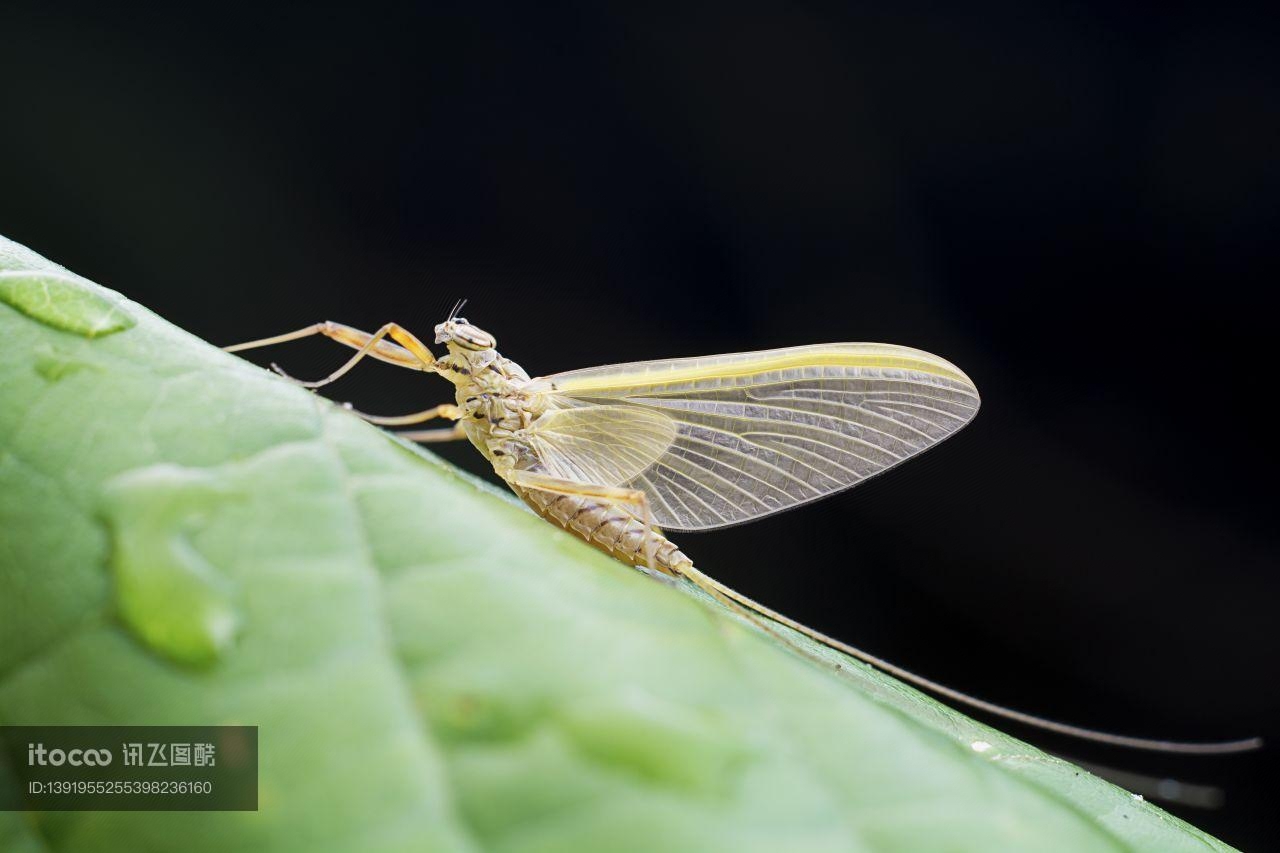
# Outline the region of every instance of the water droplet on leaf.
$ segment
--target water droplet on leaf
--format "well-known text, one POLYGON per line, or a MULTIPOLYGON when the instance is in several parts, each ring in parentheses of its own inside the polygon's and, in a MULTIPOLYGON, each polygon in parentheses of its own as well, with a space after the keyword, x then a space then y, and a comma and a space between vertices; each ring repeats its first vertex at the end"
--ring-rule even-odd
POLYGON ((228 497, 228 490, 219 478, 210 472, 169 465, 158 465, 120 475, 105 486, 104 512, 113 536, 111 563, 117 612, 130 631, 150 649, 174 661, 190 665, 210 665, 232 644, 241 619, 234 601, 235 587, 195 548, 190 537, 205 515, 228 497))
POLYGON ((50 326, 91 338, 99 337, 130 328, 136 324, 136 320, 121 305, 98 292, 88 285, 64 274, 32 271, 0 271, 0 300, 26 315, 50 326))

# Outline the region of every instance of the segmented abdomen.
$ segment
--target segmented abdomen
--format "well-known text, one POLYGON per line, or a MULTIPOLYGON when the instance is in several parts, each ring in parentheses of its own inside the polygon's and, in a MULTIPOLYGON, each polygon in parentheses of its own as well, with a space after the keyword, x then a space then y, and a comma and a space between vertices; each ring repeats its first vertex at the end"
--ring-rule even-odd
POLYGON ((559 494, 540 490, 516 488, 517 494, 538 514, 577 535, 592 545, 631 565, 648 565, 652 553, 653 567, 673 575, 675 566, 692 562, 671 542, 657 530, 646 528, 642 520, 624 506, 587 496, 559 494))

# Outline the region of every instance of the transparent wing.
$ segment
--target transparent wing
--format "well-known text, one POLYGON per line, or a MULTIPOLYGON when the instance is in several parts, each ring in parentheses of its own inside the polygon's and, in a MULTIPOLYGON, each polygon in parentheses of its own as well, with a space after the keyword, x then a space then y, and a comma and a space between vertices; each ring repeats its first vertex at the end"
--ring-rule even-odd
MULTIPOLYGON (((556 405, 588 407, 561 434, 589 429, 588 423, 610 408, 629 413, 627 419, 642 411, 667 418, 674 426, 674 436, 658 457, 626 479, 615 481, 647 492, 657 524, 675 530, 709 529, 744 522, 812 501, 865 481, 938 443, 965 425, 978 412, 979 398, 973 383, 954 365, 922 351, 892 345, 855 343, 811 346, 750 353, 616 365, 569 372, 532 380, 527 388, 561 401, 556 405)), ((597 440, 596 456, 585 457, 567 438, 557 437, 547 449, 563 469, 577 465, 586 473, 612 450, 607 439, 597 440)), ((655 440, 641 452, 622 442, 628 462, 605 466, 615 477, 630 472, 658 446, 655 440)))
POLYGON ((532 424, 527 433, 530 443, 551 475, 578 482, 614 486, 633 480, 654 463, 669 449, 677 434, 677 423, 665 414, 641 407, 614 405, 588 405, 579 407, 549 411, 532 424))

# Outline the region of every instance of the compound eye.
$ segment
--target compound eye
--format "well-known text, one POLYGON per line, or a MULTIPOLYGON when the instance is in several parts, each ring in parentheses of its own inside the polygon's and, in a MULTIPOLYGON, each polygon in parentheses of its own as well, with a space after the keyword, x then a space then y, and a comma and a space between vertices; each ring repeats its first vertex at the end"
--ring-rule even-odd
POLYGON ((456 323, 452 331, 452 337, 455 342, 466 349, 478 351, 492 349, 497 345, 493 336, 477 327, 463 323, 456 323))

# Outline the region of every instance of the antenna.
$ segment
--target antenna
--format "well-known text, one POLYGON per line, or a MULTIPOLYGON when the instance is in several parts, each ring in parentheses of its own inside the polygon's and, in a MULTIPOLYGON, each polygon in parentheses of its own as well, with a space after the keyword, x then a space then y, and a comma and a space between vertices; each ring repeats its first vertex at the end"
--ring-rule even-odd
POLYGON ((457 301, 447 317, 446 322, 452 321, 457 318, 458 314, 465 305, 468 300, 466 298, 462 298, 457 301))

